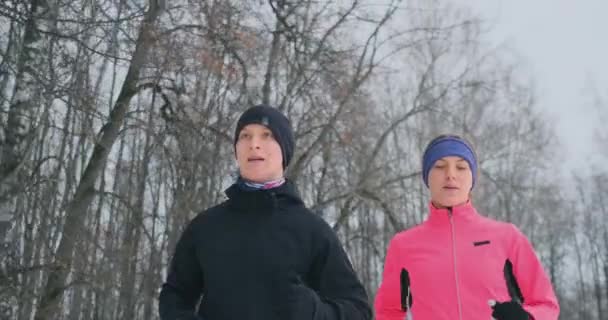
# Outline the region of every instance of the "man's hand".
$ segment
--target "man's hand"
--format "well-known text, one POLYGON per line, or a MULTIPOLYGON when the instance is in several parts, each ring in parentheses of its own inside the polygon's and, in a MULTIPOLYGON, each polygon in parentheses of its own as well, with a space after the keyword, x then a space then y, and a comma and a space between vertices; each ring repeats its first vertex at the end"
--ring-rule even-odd
POLYGON ((277 277, 275 284, 276 288, 276 303, 275 301, 276 310, 281 319, 288 320, 313 320, 317 311, 317 304, 319 299, 315 291, 306 286, 301 280, 299 276, 294 273, 290 273, 290 274, 277 277))
POLYGON ((497 320, 531 320, 530 314, 525 311, 520 303, 514 301, 502 302, 497 302, 493 300, 489 300, 488 303, 493 310, 492 317, 497 320))
POLYGON ((193 314, 192 315, 182 316, 184 317, 179 317, 178 320, 206 320, 201 317, 197 316, 193 314))

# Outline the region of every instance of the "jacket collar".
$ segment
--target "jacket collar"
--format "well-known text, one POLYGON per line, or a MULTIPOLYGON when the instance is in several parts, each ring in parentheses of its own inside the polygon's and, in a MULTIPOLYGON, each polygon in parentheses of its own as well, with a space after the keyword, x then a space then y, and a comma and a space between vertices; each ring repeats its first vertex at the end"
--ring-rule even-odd
POLYGON ((470 221, 478 219, 480 216, 476 210, 473 206, 470 200, 463 204, 452 207, 451 210, 447 208, 436 208, 429 200, 429 216, 427 221, 431 224, 436 225, 450 224, 450 215, 453 220, 460 221, 470 221))
POLYGON ((228 204, 236 208, 243 209, 247 211, 271 211, 277 208, 277 206, 292 205, 304 205, 295 185, 291 181, 287 180, 283 184, 275 188, 255 190, 246 190, 239 186, 236 182, 224 191, 228 198, 228 204))

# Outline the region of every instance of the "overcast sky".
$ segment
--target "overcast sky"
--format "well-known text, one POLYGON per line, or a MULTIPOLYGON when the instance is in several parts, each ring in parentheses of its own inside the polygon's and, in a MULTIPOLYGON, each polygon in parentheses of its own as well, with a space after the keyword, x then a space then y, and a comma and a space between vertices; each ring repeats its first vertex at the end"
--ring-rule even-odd
POLYGON ((536 86, 539 107, 553 114, 560 139, 567 150, 563 154, 567 157, 565 169, 585 167, 592 152, 592 129, 599 124, 588 87, 595 87, 604 98, 608 97, 608 17, 608 0, 535 0, 531 1, 517 0, 452 0, 460 5, 467 6, 477 13, 493 27, 487 36, 490 41, 496 45, 505 43, 516 51, 525 62, 523 67, 532 77, 536 86))

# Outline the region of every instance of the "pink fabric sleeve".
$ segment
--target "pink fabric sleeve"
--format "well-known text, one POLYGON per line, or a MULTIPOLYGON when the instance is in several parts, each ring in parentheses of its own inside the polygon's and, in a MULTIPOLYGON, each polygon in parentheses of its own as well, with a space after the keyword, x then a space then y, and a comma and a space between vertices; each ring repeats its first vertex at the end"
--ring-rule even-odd
POLYGON ((550 280, 532 246, 527 238, 517 227, 513 226, 513 243, 510 256, 513 264, 513 272, 521 290, 522 295, 524 299, 524 309, 536 320, 557 320, 558 318, 560 309, 550 280))

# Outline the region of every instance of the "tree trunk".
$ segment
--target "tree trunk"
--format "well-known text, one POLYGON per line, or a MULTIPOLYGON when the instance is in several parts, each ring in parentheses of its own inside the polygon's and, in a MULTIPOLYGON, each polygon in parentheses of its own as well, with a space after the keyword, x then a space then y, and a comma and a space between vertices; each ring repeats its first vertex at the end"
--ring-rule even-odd
POLYGON ((22 47, 17 58, 17 66, 14 93, 8 111, 7 125, 0 127, 0 242, 4 240, 6 233, 10 228, 10 223, 14 211, 13 204, 14 195, 18 193, 24 187, 19 175, 19 169, 32 145, 32 133, 35 121, 33 117, 38 109, 38 101, 35 93, 41 91, 37 72, 41 69, 44 62, 44 51, 43 47, 44 39, 39 31, 44 29, 43 21, 49 10, 45 0, 32 0, 25 27, 22 47))
POLYGON ((85 169, 72 201, 67 205, 65 223, 62 236, 55 257, 55 268, 50 272, 37 309, 35 320, 48 320, 57 318, 61 311, 61 302, 64 290, 70 284, 66 283, 73 257, 74 246, 78 238, 78 234, 90 205, 95 195, 94 184, 100 174, 112 146, 116 140, 126 115, 131 98, 137 93, 137 83, 140 72, 144 64, 147 53, 154 42, 154 26, 156 19, 160 13, 155 1, 151 1, 150 6, 140 26, 135 50, 123 85, 110 116, 109 122, 105 124, 100 133, 101 138, 95 146, 93 153, 85 169))

